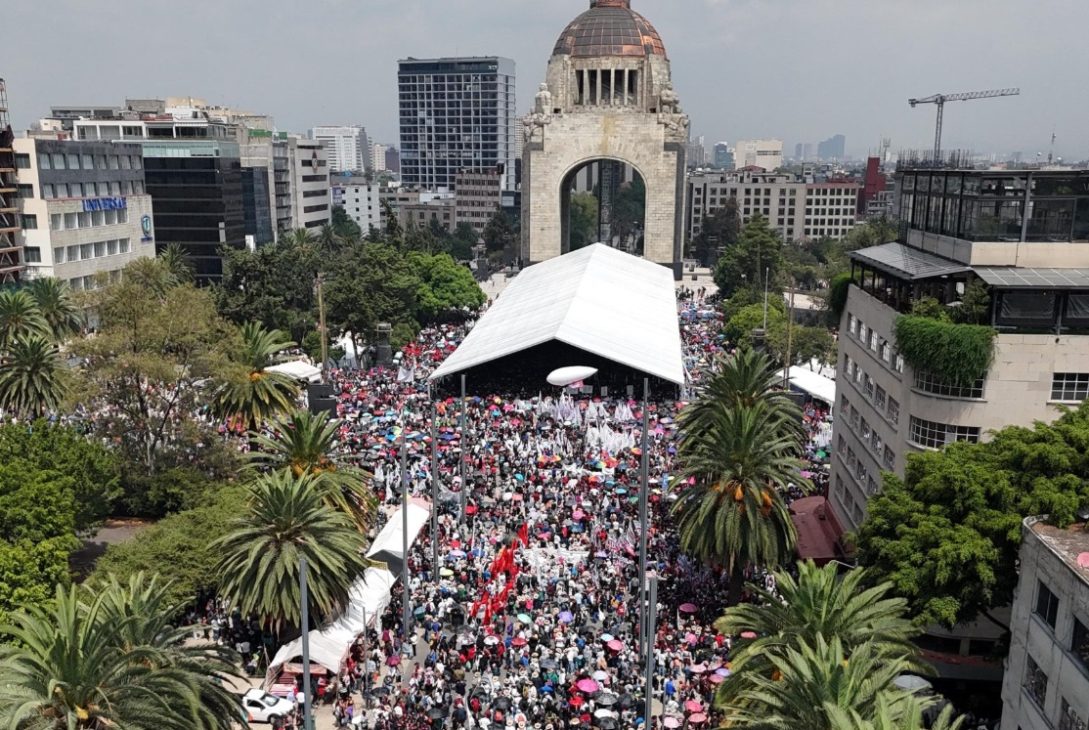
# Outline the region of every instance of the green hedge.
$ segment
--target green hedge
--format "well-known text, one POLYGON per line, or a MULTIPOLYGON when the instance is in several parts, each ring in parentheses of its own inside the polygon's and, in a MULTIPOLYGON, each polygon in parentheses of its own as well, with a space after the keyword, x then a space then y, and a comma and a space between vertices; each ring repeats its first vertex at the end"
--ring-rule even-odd
POLYGON ((919 316, 906 315, 898 318, 895 325, 895 337, 898 350, 908 364, 917 369, 925 370, 952 384, 969 385, 985 375, 993 360, 996 331, 991 327, 975 325, 960 324, 919 316))

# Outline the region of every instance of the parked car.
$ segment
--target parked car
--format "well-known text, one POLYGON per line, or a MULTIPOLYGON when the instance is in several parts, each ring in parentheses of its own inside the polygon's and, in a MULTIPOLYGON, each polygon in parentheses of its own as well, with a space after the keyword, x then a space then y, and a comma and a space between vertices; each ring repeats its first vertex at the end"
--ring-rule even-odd
POLYGON ((246 692, 241 699, 249 723, 273 723, 286 717, 295 709, 293 704, 286 699, 274 696, 258 688, 254 688, 246 692))

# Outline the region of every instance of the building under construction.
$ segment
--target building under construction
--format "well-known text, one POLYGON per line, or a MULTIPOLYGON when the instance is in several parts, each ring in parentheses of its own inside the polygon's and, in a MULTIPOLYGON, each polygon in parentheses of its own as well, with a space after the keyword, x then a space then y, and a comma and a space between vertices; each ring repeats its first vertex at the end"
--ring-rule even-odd
POLYGON ((6 86, 4 80, 0 77, 0 286, 18 281, 22 269, 21 248, 21 228, 19 220, 19 210, 18 189, 16 178, 17 173, 13 145, 14 137, 8 115, 6 86))

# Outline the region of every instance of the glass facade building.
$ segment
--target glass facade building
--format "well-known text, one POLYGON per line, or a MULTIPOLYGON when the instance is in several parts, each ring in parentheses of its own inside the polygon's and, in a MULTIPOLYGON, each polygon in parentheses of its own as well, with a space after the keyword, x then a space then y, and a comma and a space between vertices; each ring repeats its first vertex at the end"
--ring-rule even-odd
POLYGON ((515 178, 515 125, 516 121, 515 66, 513 60, 497 57, 474 58, 410 59, 400 61, 398 75, 399 99, 401 180, 404 186, 427 190, 454 187, 456 174, 463 171, 501 170, 503 189, 513 189, 515 178))

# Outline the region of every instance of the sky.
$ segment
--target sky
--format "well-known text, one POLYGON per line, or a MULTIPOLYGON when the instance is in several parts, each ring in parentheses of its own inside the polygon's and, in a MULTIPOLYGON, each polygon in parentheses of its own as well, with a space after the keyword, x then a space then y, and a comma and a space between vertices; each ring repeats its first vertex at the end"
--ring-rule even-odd
MULTIPOLYGON (((848 155, 859 157, 877 149, 883 136, 891 139, 892 150, 931 148, 935 106, 908 107, 908 97, 1019 86, 1019 97, 946 104, 943 146, 982 153, 1022 151, 1026 160, 1051 150, 1069 160, 1089 158, 1089 45, 1083 36, 1089 24, 1089 0, 633 0, 633 7, 657 26, 669 53, 675 85, 696 135, 704 135, 707 145, 764 136, 784 139, 788 156, 797 142, 818 142, 837 133, 846 134, 848 155)), ((364 124, 375 141, 397 143, 396 60, 451 55, 501 55, 517 61, 519 109, 527 112, 556 39, 569 21, 589 6, 586 0, 157 0, 4 0, 0 76, 6 79, 13 126, 23 130, 57 104, 121 105, 124 99, 192 95, 213 103, 274 115, 278 129, 299 132, 323 124, 364 124)))

